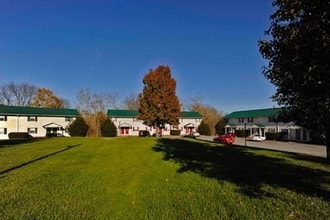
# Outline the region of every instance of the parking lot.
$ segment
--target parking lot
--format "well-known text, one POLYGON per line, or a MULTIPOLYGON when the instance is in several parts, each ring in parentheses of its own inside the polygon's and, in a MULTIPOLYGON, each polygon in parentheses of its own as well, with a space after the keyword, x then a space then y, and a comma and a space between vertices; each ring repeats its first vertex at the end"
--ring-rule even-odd
MULTIPOLYGON (((246 142, 244 138, 236 138, 236 140, 234 144, 242 146, 245 146, 245 143, 246 143, 246 147, 251 147, 258 148, 275 150, 280 151, 298 153, 314 156, 326 158, 326 146, 309 144, 299 143, 295 142, 273 141, 267 141, 267 140, 262 142, 252 141, 247 140, 246 142)), ((201 140, 213 141, 214 136, 201 136, 197 138, 201 140)))

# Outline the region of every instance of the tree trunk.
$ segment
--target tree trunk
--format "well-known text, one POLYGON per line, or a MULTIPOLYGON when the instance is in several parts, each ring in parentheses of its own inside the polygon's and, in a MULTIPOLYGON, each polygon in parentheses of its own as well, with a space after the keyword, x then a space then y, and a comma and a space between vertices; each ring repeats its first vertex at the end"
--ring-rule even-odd
POLYGON ((159 126, 156 125, 156 137, 159 137, 159 126))
POLYGON ((326 147, 326 155, 328 160, 330 160, 330 124, 326 124, 325 127, 325 137, 326 141, 325 139, 326 147))

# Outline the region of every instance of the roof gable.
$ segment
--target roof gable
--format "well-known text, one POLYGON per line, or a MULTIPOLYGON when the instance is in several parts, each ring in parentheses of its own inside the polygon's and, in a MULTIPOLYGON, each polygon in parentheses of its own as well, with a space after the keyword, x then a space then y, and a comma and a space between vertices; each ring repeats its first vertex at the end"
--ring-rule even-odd
POLYGON ((262 117, 266 117, 277 116, 282 109, 280 108, 267 108, 263 109, 248 110, 242 111, 235 111, 225 116, 225 118, 229 119, 232 118, 249 118, 262 117))
POLYGON ((75 109, 54 108, 46 108, 30 107, 12 106, 0 105, 0 114, 5 115, 23 115, 48 116, 75 116, 79 115, 79 112, 75 109))

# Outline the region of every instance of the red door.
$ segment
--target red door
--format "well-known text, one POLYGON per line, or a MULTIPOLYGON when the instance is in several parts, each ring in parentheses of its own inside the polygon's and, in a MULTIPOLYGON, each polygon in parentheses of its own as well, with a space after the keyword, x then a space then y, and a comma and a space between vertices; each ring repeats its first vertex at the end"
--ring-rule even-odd
POLYGON ((123 135, 128 135, 129 133, 129 128, 121 128, 120 134, 123 135))

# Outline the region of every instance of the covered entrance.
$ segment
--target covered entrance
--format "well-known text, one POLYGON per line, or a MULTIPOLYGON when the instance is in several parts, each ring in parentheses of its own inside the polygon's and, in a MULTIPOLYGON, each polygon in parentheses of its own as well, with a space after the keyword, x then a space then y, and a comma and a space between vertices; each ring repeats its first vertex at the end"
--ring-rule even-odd
POLYGON ((52 123, 47 124, 43 126, 46 130, 46 137, 47 135, 62 134, 63 136, 64 128, 62 127, 63 126, 56 123, 52 122, 52 123))
POLYGON ((225 134, 231 133, 235 133, 236 128, 236 124, 230 123, 226 125, 225 126, 225 134))
POLYGON ((185 125, 184 126, 184 127, 186 135, 192 134, 193 133, 195 129, 195 125, 193 123, 189 123, 185 125))
POLYGON ((119 125, 120 133, 120 135, 129 135, 129 130, 133 127, 129 124, 127 123, 123 123, 119 125))
POLYGON ((254 135, 255 134, 260 134, 263 138, 265 135, 265 125, 261 124, 255 124, 251 126, 250 129, 250 134, 254 135))

